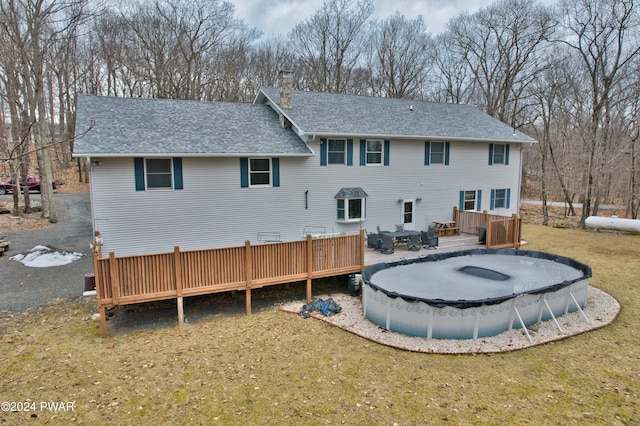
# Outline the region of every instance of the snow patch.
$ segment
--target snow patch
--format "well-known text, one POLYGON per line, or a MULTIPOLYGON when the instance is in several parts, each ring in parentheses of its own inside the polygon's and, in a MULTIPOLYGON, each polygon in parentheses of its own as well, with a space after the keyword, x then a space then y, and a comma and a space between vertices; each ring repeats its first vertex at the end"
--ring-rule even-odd
POLYGON ((65 265, 79 259, 85 255, 81 253, 62 251, 54 247, 42 245, 39 245, 23 253, 12 256, 10 259, 20 262, 29 267, 47 267, 65 265))

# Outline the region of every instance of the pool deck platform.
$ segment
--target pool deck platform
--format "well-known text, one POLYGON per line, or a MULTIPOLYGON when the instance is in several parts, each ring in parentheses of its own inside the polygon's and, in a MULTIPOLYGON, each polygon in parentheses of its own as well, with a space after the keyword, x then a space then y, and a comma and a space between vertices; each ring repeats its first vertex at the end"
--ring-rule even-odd
POLYGON ((385 254, 371 248, 365 248, 365 265, 370 266, 375 264, 424 257, 432 254, 466 250, 481 248, 487 248, 484 244, 479 243, 477 235, 460 234, 455 236, 439 237, 439 246, 436 248, 422 248, 418 251, 409 251, 403 246, 396 246, 394 253, 389 254, 385 254))

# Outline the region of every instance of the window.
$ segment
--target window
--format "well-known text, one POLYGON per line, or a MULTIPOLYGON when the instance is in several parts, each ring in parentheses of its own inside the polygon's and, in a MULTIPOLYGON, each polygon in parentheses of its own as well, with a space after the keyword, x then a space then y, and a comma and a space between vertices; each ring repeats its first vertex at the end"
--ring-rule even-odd
POLYGON ((405 201, 403 204, 403 224, 409 224, 413 223, 413 201, 405 201))
POLYGON ((240 157, 240 184, 242 188, 257 187, 280 187, 280 159, 276 157, 272 158, 252 158, 240 157))
MULTIPOLYGON (((390 140, 370 140, 360 139, 359 158, 360 156, 359 162, 361 166, 373 165, 380 166, 390 166, 390 140)), ((347 139, 347 165, 351 165, 350 154, 350 144, 353 140, 347 139)))
POLYGON ((464 205, 463 207, 465 211, 468 210, 475 210, 476 208, 476 192, 475 190, 473 191, 464 191, 464 205))
POLYGON ((494 208, 505 208, 506 206, 506 190, 504 189, 497 189, 496 191, 495 189, 494 202, 494 208))
POLYGON ((366 165, 382 165, 383 147, 383 140, 366 140, 366 165))
POLYGON ((172 175, 171 170, 171 160, 168 158, 146 158, 147 189, 154 189, 167 188, 171 189, 171 179, 172 175))
POLYGON ((365 198, 359 198, 357 199, 337 199, 337 221, 360 221, 364 219, 364 212, 365 198))
POLYGON ((328 142, 327 156, 328 164, 345 164, 346 150, 346 141, 337 139, 328 139, 327 144, 328 142))
POLYGON ((146 181, 148 189, 172 189, 172 178, 171 159, 150 159, 146 159, 146 181))
POLYGON ((271 183, 271 163, 270 159, 266 158, 267 159, 249 159, 249 168, 250 186, 269 186, 271 183))
POLYGON ((437 142, 425 141, 425 150, 424 165, 441 164, 447 166, 449 165, 450 149, 450 142, 437 142))
POLYGON ((490 208, 491 210, 504 208, 509 210, 510 206, 510 189, 491 189, 491 199, 490 208))
POLYGON ((431 154, 430 163, 433 164, 444 164, 445 150, 445 146, 444 142, 431 142, 431 151, 430 156, 431 154))
POLYGON ((459 206, 458 205, 459 210, 469 211, 473 210, 477 211, 481 211, 482 203, 482 190, 466 190, 460 191, 459 206))
POLYGON ((498 164, 509 165, 509 153, 510 149, 508 144, 489 144, 489 165, 498 164))
POLYGON ((493 161, 494 164, 504 164, 505 154, 505 145, 498 144, 494 144, 493 161))
POLYGON ((334 198, 336 199, 336 220, 342 222, 354 222, 363 221, 366 216, 366 199, 368 195, 366 193, 362 188, 357 187, 355 188, 342 188, 334 198))
POLYGON ((183 190, 183 175, 182 158, 178 157, 161 159, 157 158, 153 158, 133 157, 134 165, 135 191, 144 191, 147 189, 166 189, 183 190))

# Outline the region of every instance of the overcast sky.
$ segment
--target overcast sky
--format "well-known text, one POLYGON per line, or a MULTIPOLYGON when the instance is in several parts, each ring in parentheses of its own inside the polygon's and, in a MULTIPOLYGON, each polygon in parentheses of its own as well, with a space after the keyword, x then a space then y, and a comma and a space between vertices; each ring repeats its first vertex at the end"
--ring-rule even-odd
MULTIPOLYGON (((313 15, 323 5, 323 0, 230 0, 236 7, 236 13, 238 17, 243 19, 248 26, 257 28, 263 32, 263 39, 280 34, 284 36, 297 24, 313 15)), ((373 0, 374 9, 374 16, 383 19, 392 15, 397 11, 409 19, 422 15, 427 25, 427 29, 433 36, 443 31, 448 20, 465 10, 471 13, 494 2, 491 0, 373 0)), ((552 0, 544 0, 540 3, 549 4, 556 3, 552 0)))

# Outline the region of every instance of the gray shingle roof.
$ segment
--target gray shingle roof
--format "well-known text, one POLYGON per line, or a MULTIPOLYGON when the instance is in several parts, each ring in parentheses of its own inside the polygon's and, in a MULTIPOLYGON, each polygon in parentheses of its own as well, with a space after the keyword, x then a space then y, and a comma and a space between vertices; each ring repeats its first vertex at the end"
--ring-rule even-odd
POLYGON ((292 155, 312 155, 312 150, 290 129, 280 128, 278 114, 267 105, 154 99, 108 97, 88 95, 78 95, 76 126, 76 135, 80 135, 94 124, 87 134, 76 139, 74 146, 74 156, 181 155, 262 155, 272 154, 285 156, 292 155))
POLYGON ((346 187, 341 189, 334 197, 336 199, 364 198, 368 197, 368 194, 360 187, 346 187))
POLYGON ((269 103, 284 114, 292 123, 306 134, 317 136, 321 135, 402 138, 488 141, 503 142, 535 142, 535 140, 493 118, 470 105, 425 102, 412 100, 300 91, 293 91, 292 101, 293 109, 281 110, 279 104, 279 92, 277 88, 263 87, 256 98, 256 103, 269 103))

